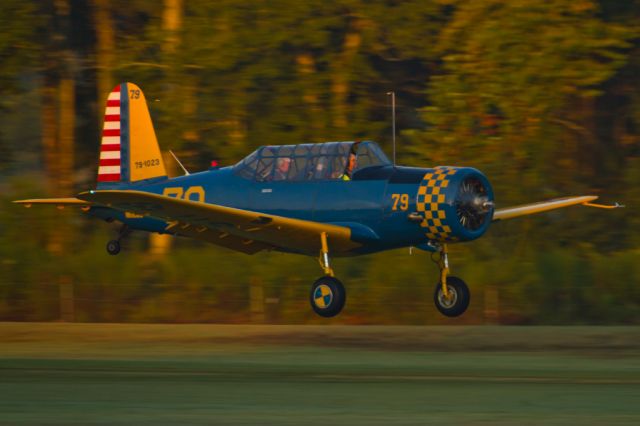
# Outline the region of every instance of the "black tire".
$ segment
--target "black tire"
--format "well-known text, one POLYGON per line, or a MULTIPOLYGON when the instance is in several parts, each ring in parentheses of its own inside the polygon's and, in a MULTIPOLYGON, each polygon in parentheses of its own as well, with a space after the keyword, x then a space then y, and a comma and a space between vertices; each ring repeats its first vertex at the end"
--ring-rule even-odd
POLYGON ((310 300, 311 306, 316 313, 321 316, 327 318, 333 317, 340 313, 344 306, 346 301, 346 292, 342 283, 335 278, 327 276, 319 279, 311 285, 310 300))
POLYGON ((447 279, 447 289, 451 298, 448 301, 444 296, 441 283, 437 283, 434 294, 434 301, 437 308, 443 315, 450 317, 456 317, 462 315, 468 308, 470 301, 470 292, 465 282, 461 279, 450 275, 447 279))
POLYGON ((115 240, 112 240, 108 242, 106 247, 107 251, 110 255, 116 255, 120 252, 121 248, 119 241, 115 240))

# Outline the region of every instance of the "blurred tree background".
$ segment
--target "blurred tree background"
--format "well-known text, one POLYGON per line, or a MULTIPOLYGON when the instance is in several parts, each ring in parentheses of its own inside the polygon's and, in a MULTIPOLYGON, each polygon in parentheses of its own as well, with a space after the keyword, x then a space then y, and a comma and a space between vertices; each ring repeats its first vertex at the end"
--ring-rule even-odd
POLYGON ((351 259, 337 259, 334 266, 350 291, 346 311, 330 322, 405 324, 464 323, 575 324, 640 323, 640 216, 634 213, 640 201, 640 2, 636 0, 517 0, 296 1, 112 0, 5 0, 0 3, 0 112, 0 320, 326 323, 308 309, 308 288, 320 272, 314 259, 280 254, 248 256, 192 241, 132 235, 123 254, 109 257, 103 247, 115 230, 72 209, 24 209, 9 203, 15 199, 40 196, 70 196, 95 184, 101 122, 107 93, 120 81, 134 81, 145 90, 162 149, 175 151, 189 170, 204 169, 214 158, 224 165, 233 164, 260 145, 362 139, 376 140, 391 153, 389 90, 397 92, 399 164, 419 166, 457 164, 477 167, 489 175, 501 206, 572 194, 591 193, 626 203, 628 209, 611 211, 575 208, 494 225, 482 240, 452 248, 453 273, 469 281, 473 300, 467 315, 453 321, 440 316, 433 307, 432 293, 438 270, 425 253, 402 250, 351 259))

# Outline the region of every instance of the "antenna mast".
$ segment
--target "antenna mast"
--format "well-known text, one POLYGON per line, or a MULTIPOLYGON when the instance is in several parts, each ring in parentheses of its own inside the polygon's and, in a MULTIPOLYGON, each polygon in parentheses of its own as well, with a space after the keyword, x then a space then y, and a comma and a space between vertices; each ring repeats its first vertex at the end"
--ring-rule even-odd
POLYGON ((393 155, 393 165, 396 166, 396 111, 395 96, 395 92, 391 91, 386 94, 391 96, 392 118, 392 135, 393 155))
POLYGON ((170 149, 169 152, 173 157, 177 163, 182 169, 184 171, 185 175, 190 175, 190 174, 177 157, 170 149))

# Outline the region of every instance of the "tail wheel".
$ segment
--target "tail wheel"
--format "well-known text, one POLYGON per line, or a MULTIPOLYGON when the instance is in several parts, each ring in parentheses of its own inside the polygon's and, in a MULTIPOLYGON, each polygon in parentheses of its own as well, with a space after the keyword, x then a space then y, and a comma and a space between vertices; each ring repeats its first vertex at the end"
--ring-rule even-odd
POLYGON ((328 318, 333 317, 340 313, 344 306, 346 301, 346 292, 342 283, 335 278, 326 276, 319 279, 312 284, 310 295, 310 304, 314 311, 320 316, 328 318))
POLYGON ((449 297, 446 297, 443 291, 441 283, 437 283, 434 294, 434 301, 437 308, 443 315, 450 317, 456 317, 462 315, 468 307, 470 302, 470 292, 466 284, 462 279, 452 276, 448 276, 446 280, 449 297))
POLYGON ((121 248, 120 243, 118 240, 112 240, 108 242, 106 247, 107 251, 110 255, 116 255, 120 252, 121 248))

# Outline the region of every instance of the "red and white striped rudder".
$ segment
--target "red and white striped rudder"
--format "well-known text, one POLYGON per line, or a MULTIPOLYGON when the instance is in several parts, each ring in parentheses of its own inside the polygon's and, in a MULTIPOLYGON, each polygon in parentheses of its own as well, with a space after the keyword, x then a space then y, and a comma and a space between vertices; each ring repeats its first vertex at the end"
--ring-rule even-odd
POLYGON ((98 182, 118 182, 121 178, 121 94, 120 85, 117 85, 110 93, 107 100, 102 136, 98 174, 98 182))

